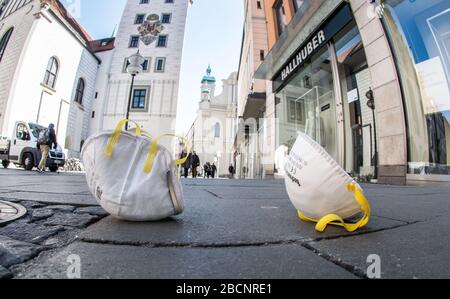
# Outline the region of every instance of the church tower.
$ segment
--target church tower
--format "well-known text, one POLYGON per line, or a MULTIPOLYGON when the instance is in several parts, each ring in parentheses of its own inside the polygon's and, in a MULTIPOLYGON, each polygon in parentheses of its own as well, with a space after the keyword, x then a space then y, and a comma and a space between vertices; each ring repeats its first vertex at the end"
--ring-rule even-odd
MULTIPOLYGON (((158 136, 162 134, 173 133, 176 127, 176 120, 181 61, 189 0, 128 0, 117 33, 109 71, 107 75, 107 84, 104 91, 102 121, 102 130, 112 129, 121 119, 125 118, 127 109, 130 92, 132 96, 130 115, 130 119, 138 123, 153 136, 158 136), (150 15, 159 17, 163 29, 158 37, 151 44, 147 45, 140 39, 138 28, 147 21, 150 15), (127 72, 127 58, 138 51, 146 59, 142 65, 143 71, 135 77, 133 90, 130 90, 131 82, 131 76, 127 72)), ((169 146, 164 140, 163 145, 169 146)))
POLYGON ((206 73, 201 82, 201 102, 211 102, 211 101, 214 96, 215 92, 215 88, 216 78, 211 75, 212 71, 211 66, 209 65, 206 71, 206 73))

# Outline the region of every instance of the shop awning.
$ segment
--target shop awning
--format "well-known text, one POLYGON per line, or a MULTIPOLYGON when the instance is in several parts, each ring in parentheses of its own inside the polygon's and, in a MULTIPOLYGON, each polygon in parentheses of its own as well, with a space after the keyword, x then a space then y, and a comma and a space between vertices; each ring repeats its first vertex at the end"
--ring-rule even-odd
POLYGON ((260 118, 265 110, 266 104, 266 93, 253 93, 248 96, 248 97, 246 105, 244 110, 243 117, 244 120, 251 118, 260 118))

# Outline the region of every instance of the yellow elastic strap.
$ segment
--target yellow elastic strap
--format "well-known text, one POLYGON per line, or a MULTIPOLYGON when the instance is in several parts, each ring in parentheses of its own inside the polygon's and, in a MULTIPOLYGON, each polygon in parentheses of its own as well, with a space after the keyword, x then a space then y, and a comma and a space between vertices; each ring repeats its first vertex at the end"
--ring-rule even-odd
POLYGON ((117 125, 113 133, 110 138, 106 147, 104 151, 104 155, 109 158, 111 157, 115 147, 119 140, 122 132, 122 128, 126 123, 130 122, 134 124, 135 124, 136 128, 135 129, 137 137, 142 135, 142 131, 139 125, 135 122, 130 120, 124 119, 117 124, 117 125))
MULTIPOLYGON (((158 149, 158 144, 159 140, 163 137, 175 137, 180 139, 181 140, 186 141, 186 139, 177 135, 173 134, 165 134, 153 139, 150 148, 144 167, 144 172, 146 173, 150 173, 152 169, 155 157, 156 157, 158 149)), ((185 158, 176 160, 174 162, 177 166, 185 163, 189 155, 189 152, 188 154, 185 158)))
POLYGON ((353 193, 356 200, 360 205, 363 213, 363 217, 356 223, 346 223, 340 216, 333 214, 328 215, 319 220, 317 220, 304 216, 299 210, 298 214, 300 218, 305 221, 313 222, 317 222, 316 229, 319 232, 324 232, 328 225, 332 225, 344 227, 348 232, 353 232, 367 225, 370 219, 371 210, 370 205, 360 188, 356 186, 356 184, 352 183, 347 185, 348 191, 353 193))

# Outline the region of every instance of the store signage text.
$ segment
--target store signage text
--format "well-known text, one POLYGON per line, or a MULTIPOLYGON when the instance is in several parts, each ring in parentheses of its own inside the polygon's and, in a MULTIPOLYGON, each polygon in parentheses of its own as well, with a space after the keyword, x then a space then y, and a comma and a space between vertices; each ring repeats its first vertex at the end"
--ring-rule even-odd
POLYGON ((315 50, 322 46, 326 41, 325 31, 321 30, 301 49, 291 61, 282 71, 281 76, 281 80, 283 81, 302 64, 302 62, 308 59, 315 50))

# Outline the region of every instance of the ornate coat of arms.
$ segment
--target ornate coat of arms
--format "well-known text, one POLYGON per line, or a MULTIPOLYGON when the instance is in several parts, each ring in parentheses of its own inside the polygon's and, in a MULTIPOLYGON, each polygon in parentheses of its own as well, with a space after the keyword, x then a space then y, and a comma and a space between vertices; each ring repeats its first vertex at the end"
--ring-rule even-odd
POLYGON ((154 42, 158 37, 160 33, 164 30, 164 26, 162 24, 160 20, 159 15, 155 14, 152 14, 147 17, 146 21, 138 27, 138 33, 139 31, 141 41, 147 46, 154 42))

